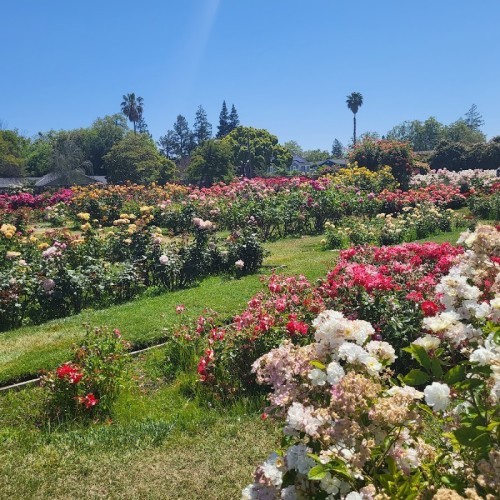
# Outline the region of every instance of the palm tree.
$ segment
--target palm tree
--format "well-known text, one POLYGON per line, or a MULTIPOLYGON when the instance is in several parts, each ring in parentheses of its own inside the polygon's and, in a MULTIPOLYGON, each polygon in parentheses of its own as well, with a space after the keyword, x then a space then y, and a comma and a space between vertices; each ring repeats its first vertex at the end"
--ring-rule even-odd
POLYGON ((134 92, 129 94, 123 95, 123 101, 121 104, 121 108, 122 112, 133 123, 134 131, 134 135, 136 132, 136 124, 141 121, 142 117, 143 107, 143 97, 136 97, 134 92))
POLYGON ((361 93, 357 92, 352 92, 347 98, 346 102, 347 106, 353 113, 354 117, 353 116, 354 125, 353 140, 353 144, 356 145, 356 114, 358 111, 359 107, 361 107, 363 103, 363 97, 361 93))

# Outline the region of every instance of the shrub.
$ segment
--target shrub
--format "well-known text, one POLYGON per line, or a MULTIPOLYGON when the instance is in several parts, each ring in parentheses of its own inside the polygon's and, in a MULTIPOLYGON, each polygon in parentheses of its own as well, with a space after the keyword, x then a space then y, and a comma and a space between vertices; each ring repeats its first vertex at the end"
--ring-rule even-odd
POLYGON ((61 365, 53 371, 42 373, 41 383, 48 393, 48 411, 50 419, 61 421, 71 418, 100 418, 109 416, 114 402, 120 390, 122 382, 121 378, 125 367, 126 355, 128 344, 122 340, 120 332, 116 330, 111 331, 106 328, 88 328, 82 344, 76 347, 72 356, 72 360, 61 365))
POLYGON ((415 161, 413 153, 409 144, 396 141, 367 139, 353 147, 348 154, 349 161, 353 163, 356 162, 359 166, 368 168, 369 170, 376 171, 380 170, 384 166, 389 166, 394 177, 400 184, 401 188, 404 190, 408 189, 410 179, 415 166, 415 161))

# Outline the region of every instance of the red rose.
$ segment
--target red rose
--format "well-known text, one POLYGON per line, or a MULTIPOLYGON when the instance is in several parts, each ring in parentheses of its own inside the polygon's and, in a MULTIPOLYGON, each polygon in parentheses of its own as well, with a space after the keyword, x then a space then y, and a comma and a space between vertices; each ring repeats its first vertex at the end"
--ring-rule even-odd
POLYGON ((423 312, 424 316, 428 317, 429 316, 435 316, 439 311, 439 306, 435 303, 431 301, 423 301, 421 305, 421 309, 423 312))

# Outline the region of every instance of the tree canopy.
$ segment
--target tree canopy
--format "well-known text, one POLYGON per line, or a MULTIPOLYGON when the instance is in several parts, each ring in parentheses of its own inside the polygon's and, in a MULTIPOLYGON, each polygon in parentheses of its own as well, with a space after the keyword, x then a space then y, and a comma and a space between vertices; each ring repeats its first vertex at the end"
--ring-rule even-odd
POLYGON ((114 145, 104 158, 108 174, 108 177, 111 182, 118 182, 129 181, 141 184, 146 184, 160 179, 160 173, 163 180, 170 180, 174 178, 175 174, 173 163, 159 153, 153 141, 146 134, 138 134, 128 133, 122 140, 114 145))
POLYGON ((216 182, 224 180, 229 180, 234 174, 232 163, 233 156, 229 142, 222 140, 213 139, 204 142, 194 151, 192 159, 187 171, 187 179, 192 182, 202 186, 209 186, 216 182))
POLYGON ((259 129, 248 127, 239 126, 228 134, 224 139, 229 145, 232 153, 232 163, 237 167, 237 174, 249 177, 266 174, 272 165, 277 168, 286 168, 292 162, 292 155, 290 151, 278 143, 278 138, 264 129, 259 129))

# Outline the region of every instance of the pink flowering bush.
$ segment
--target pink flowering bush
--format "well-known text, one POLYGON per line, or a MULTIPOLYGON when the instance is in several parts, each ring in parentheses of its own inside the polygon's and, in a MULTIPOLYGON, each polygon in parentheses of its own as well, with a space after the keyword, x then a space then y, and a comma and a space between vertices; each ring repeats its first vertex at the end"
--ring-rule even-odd
POLYGON ((256 389, 255 380, 251 373, 251 364, 260 356, 278 345, 286 338, 297 344, 309 343, 312 336, 311 321, 323 307, 323 300, 304 276, 292 277, 273 275, 267 280, 267 290, 256 295, 249 301, 247 309, 235 317, 230 325, 213 328, 208 335, 205 351, 198 364, 198 376, 207 388, 218 396, 225 398, 241 392, 251 392, 256 389))
MULTIPOLYGON (((302 347, 286 342, 255 361, 253 368, 259 382, 271 388, 267 413, 283 421, 285 438, 282 449, 272 455, 256 469, 253 483, 242 491, 245 499, 306 498, 375 499, 380 498, 494 498, 499 491, 500 439, 500 308, 499 269, 500 233, 494 228, 481 225, 475 233, 465 234, 462 240, 468 249, 440 279, 435 288, 439 309, 425 303, 425 317, 420 323, 423 335, 406 347, 418 367, 404 366, 393 372, 398 353, 388 341, 374 340, 375 328, 364 320, 350 319, 340 312, 331 309, 323 311, 314 321, 314 342, 302 347)), ((375 278, 370 284, 384 287, 397 286, 397 280, 386 281, 375 278)))

